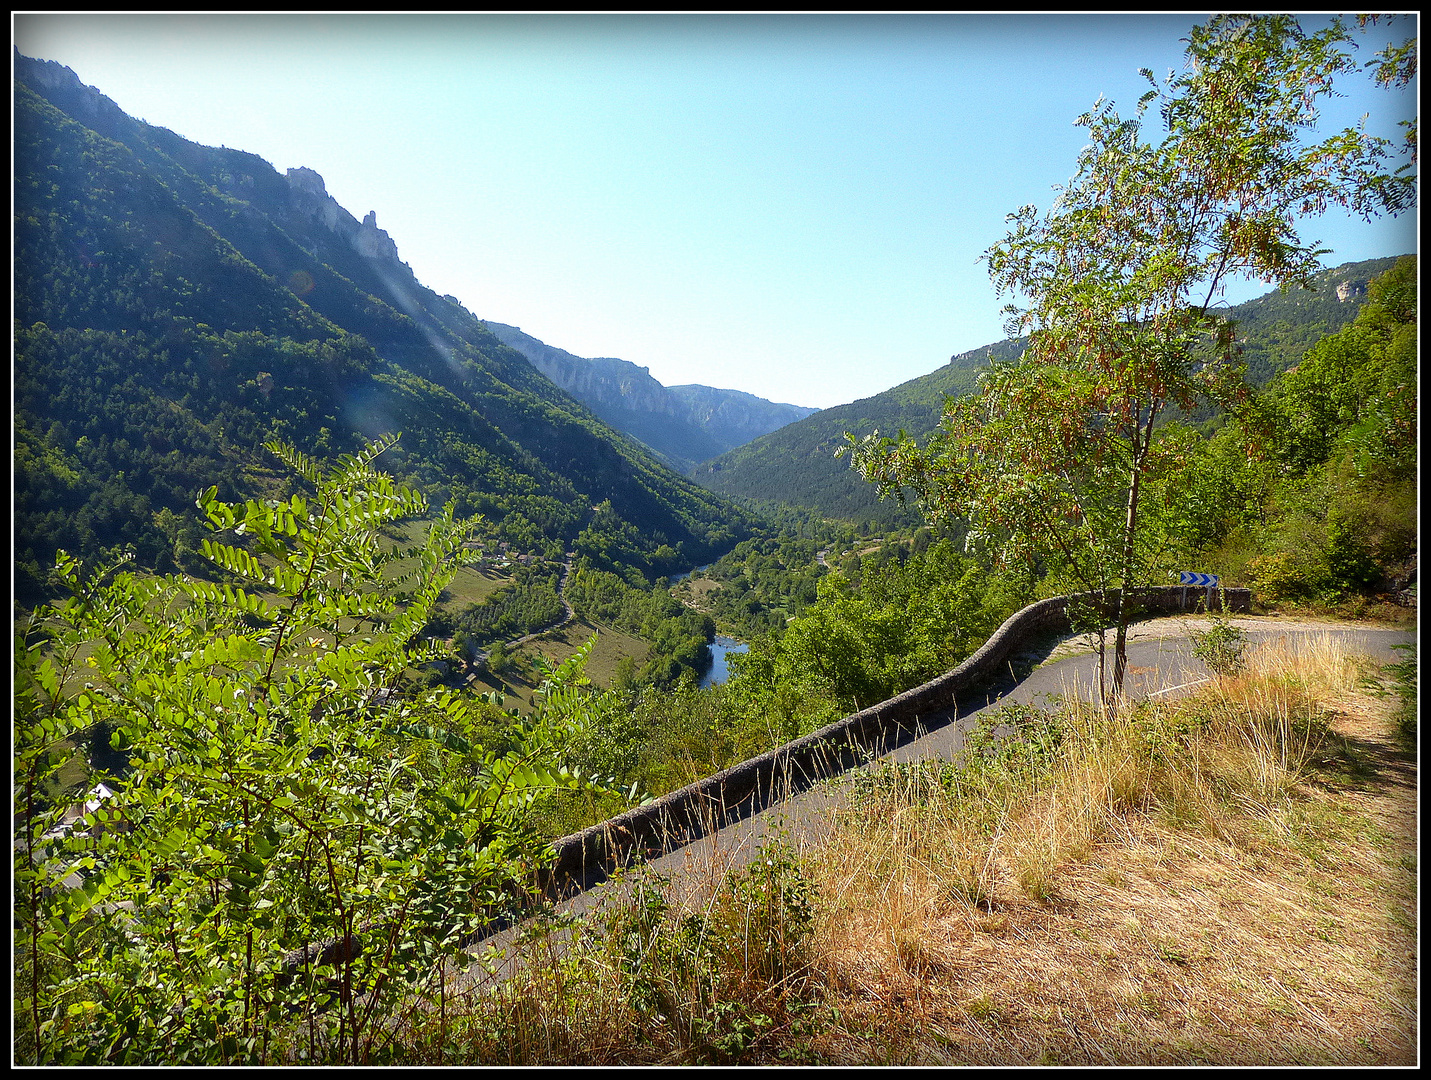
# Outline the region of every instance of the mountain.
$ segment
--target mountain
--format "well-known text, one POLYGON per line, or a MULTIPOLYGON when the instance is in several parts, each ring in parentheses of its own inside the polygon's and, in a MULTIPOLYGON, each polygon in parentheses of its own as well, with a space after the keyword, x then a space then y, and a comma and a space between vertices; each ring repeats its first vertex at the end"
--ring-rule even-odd
POLYGON ((687 473, 694 465, 817 411, 811 408, 776 403, 740 391, 719 389, 695 384, 668 388, 652 377, 648 369, 617 358, 583 358, 542 342, 512 326, 487 320, 486 325, 500 341, 522 353, 537 369, 611 425, 639 439, 672 467, 687 473))
POLYGON ((1255 386, 1265 386, 1277 375, 1299 364, 1306 350, 1323 337, 1352 322, 1366 298, 1369 281, 1391 269, 1401 256, 1342 264, 1314 275, 1309 289, 1275 290, 1230 309, 1228 313, 1237 326, 1238 340, 1248 368, 1248 380, 1255 386))
POLYGON ((676 474, 546 378, 456 301, 419 283, 371 212, 361 221, 331 199, 318 172, 302 167, 281 175, 266 160, 234 149, 206 147, 132 118, 65 66, 15 55, 15 529, 18 596, 33 601, 58 546, 90 557, 117 545, 133 546, 144 564, 163 567, 195 532, 194 495, 214 483, 226 499, 256 495, 286 482, 261 444, 277 436, 329 459, 382 432, 401 430, 402 442, 383 459, 384 468, 465 513, 483 513, 500 536, 529 551, 575 547, 595 560, 650 572, 645 553, 665 545, 664 562, 706 562, 747 533, 752 519, 726 500, 676 474))
MULTIPOLYGON (((916 511, 876 498, 874 489, 849 468, 847 460, 833 457, 847 431, 861 437, 876 429, 891 436, 901 428, 916 437, 929 433, 938 423, 946 396, 959 397, 973 390, 979 372, 993 360, 1007 361, 1022 354, 1023 339, 1006 340, 953 356, 942 368, 874 396, 813 414, 700 465, 689 474, 715 492, 761 501, 790 503, 833 517, 869 521, 886 526, 918 522, 916 511)), ((1275 290, 1227 311, 1236 324, 1250 383, 1264 386, 1277 374, 1298 364, 1308 346, 1354 319, 1370 281, 1396 263, 1395 257, 1345 264, 1316 274, 1309 289, 1275 290)))
POLYGON ((692 420, 721 443, 723 451, 742 445, 760 436, 815 413, 815 408, 773 402, 742 391, 715 388, 698 384, 684 384, 668 388, 669 392, 685 404, 692 420))

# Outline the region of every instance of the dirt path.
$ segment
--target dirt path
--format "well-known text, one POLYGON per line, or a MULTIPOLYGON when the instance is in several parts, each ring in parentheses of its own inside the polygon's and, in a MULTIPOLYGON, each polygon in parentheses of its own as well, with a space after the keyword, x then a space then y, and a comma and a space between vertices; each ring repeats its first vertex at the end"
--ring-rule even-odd
POLYGON ((510 642, 505 643, 505 648, 510 650, 535 639, 572 621, 575 617, 573 608, 566 596, 566 588, 571 571, 574 553, 567 553, 562 576, 558 589, 558 597, 564 608, 563 618, 544 627, 539 628, 510 642))

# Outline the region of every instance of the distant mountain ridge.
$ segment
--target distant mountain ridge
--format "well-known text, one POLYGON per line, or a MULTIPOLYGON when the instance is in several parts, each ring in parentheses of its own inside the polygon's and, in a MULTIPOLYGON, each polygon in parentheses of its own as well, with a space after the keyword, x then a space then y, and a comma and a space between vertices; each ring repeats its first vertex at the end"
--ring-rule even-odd
MULTIPOLYGON (((993 360, 1008 361, 1022 354, 1024 339, 1008 339, 953 356, 944 367, 868 398, 819 412, 699 465, 689 475, 713 491, 758 501, 790 503, 833 517, 870 521, 880 525, 911 524, 919 520, 914 510, 876 498, 874 488, 850 469, 847 460, 833 457, 847 431, 861 437, 876 429, 891 436, 901 428, 919 438, 937 427, 946 396, 958 397, 973 391, 979 373, 993 360)), ((1296 365, 1312 343, 1352 321, 1366 296, 1368 281, 1394 266, 1397 256, 1344 264, 1315 274, 1311 289, 1273 291, 1231 308, 1251 384, 1265 386, 1275 375, 1296 365)))
POLYGON ((486 320, 487 328, 505 344, 523 354, 541 372, 608 423, 640 440, 671 466, 685 473, 699 463, 818 411, 812 408, 772 402, 751 394, 695 384, 666 387, 650 375, 649 369, 615 357, 584 358, 545 343, 513 326, 486 320))

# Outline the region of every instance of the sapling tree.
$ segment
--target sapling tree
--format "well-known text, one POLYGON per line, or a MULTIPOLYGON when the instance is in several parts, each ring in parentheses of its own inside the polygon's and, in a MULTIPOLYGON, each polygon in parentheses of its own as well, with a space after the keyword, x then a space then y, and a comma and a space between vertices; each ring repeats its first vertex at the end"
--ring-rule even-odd
MULTIPOLYGON (((500 753, 479 744, 483 708, 474 697, 410 677, 441 650, 420 636, 436 598, 462 564, 472 523, 456 521, 451 506, 433 516, 423 545, 396 553, 379 532, 400 518, 427 515, 425 499, 376 470, 373 462, 396 440, 386 437, 330 471, 286 446, 269 446, 297 475, 303 494, 233 505, 208 490, 198 504, 213 533, 201 550, 239 584, 132 574, 117 566, 88 575, 63 552, 56 571, 73 596, 37 613, 16 641, 16 858, 18 1058, 39 1063, 236 1063, 299 1059, 354 1062, 379 1060, 401 1017, 465 940, 524 886, 548 849, 527 823, 533 801, 583 782, 559 763, 580 722, 579 710, 545 710, 523 721, 513 716, 500 753), (63 801, 44 798, 73 743, 103 724, 128 762, 123 774, 106 779, 116 794, 66 831, 63 801), (413 569, 395 579, 394 556, 413 569)), ((559 681, 580 678, 579 664, 558 671, 559 681)))
MULTIPOLYGON (((1215 305, 1233 277, 1257 279, 1283 288, 1307 284, 1324 251, 1301 235, 1301 220, 1335 204, 1361 216, 1405 210, 1414 200, 1414 180, 1392 144, 1357 127, 1316 139, 1319 105, 1338 79, 1356 70, 1354 31, 1338 20, 1309 33, 1291 16, 1228 16, 1195 28, 1187 40, 1185 69, 1160 80, 1144 69, 1150 88, 1127 119, 1102 100, 1076 121, 1089 132, 1074 175, 1045 214, 1028 205, 1009 216, 1009 234, 985 253, 993 283, 1014 300, 1006 308, 1008 333, 1028 336, 1020 359, 985 372, 977 395, 948 403, 939 429, 922 448, 911 437, 847 439, 854 465, 885 494, 912 491, 931 520, 959 518, 971 524, 971 538, 995 543, 1003 558, 1039 559, 1062 570, 1067 582, 1098 596, 1101 662, 1103 618, 1111 614, 1115 636, 1111 690, 1099 664, 1105 702, 1116 700, 1124 682, 1130 589, 1151 582, 1156 560, 1144 502, 1148 482, 1177 458, 1154 437, 1160 417, 1207 402, 1234 409, 1246 393, 1232 325, 1215 305), (1161 134, 1150 138, 1149 114, 1161 120, 1161 134)), ((1387 53, 1375 73, 1385 83, 1407 68, 1405 55, 1387 53)))

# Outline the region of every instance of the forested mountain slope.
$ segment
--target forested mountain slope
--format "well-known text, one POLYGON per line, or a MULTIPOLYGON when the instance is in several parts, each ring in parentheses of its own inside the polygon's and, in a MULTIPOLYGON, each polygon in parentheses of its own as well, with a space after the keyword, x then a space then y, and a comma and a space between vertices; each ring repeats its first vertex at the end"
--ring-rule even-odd
POLYGON ((828 516, 890 524, 914 524, 921 520, 917 513, 877 499, 873 488, 833 455, 844 442, 844 432, 864 434, 875 429, 892 433, 900 428, 923 434, 937 425, 946 396, 960 396, 972 390, 979 373, 992 359, 1009 360, 1022 353, 1022 341, 1006 341, 957 355, 936 371, 857 402, 823 410, 697 467, 690 475, 714 491, 761 500, 778 501, 808 507, 828 516))
MULTIPOLYGON (((847 431, 861 437, 876 429, 892 436, 899 428, 920 437, 938 425, 945 396, 961 396, 973 390, 979 373, 991 361, 1013 360, 1022 352, 1022 339, 1006 340, 953 356, 946 366, 874 396, 814 414, 698 466, 690 475, 715 492, 806 507, 828 516, 888 524, 918 522, 915 512, 877 499, 873 488, 834 455, 847 431)), ((1264 387, 1276 374, 1296 366, 1309 346, 1352 321, 1367 293, 1368 281, 1395 265, 1395 257, 1345 264, 1319 273, 1310 290, 1274 291, 1228 310, 1236 323, 1251 384, 1264 387)))
POLYGON ((666 387, 650 375, 649 369, 624 360, 606 357, 584 358, 536 339, 519 328, 488 320, 485 324, 499 340, 522 353, 541 372, 613 426, 637 438, 675 469, 687 472, 692 466, 817 411, 811 408, 778 403, 738 391, 713 388, 697 384, 666 387))
POLYGON ((262 443, 278 436, 317 456, 333 457, 384 431, 404 433, 383 467, 424 488, 437 503, 454 497, 462 513, 484 513, 513 543, 560 550, 597 519, 605 531, 584 546, 640 568, 645 553, 665 544, 687 563, 707 560, 745 534, 749 518, 724 500, 667 469, 548 380, 458 303, 419 284, 372 213, 361 223, 327 195, 320 175, 305 167, 283 175, 252 153, 201 146, 132 118, 64 66, 15 56, 15 531, 19 598, 37 598, 57 547, 88 556, 118 545, 133 545, 142 563, 162 568, 195 532, 194 495, 213 483, 227 499, 262 491, 276 474, 262 443), (592 516, 591 507, 608 502, 613 513, 592 516))

